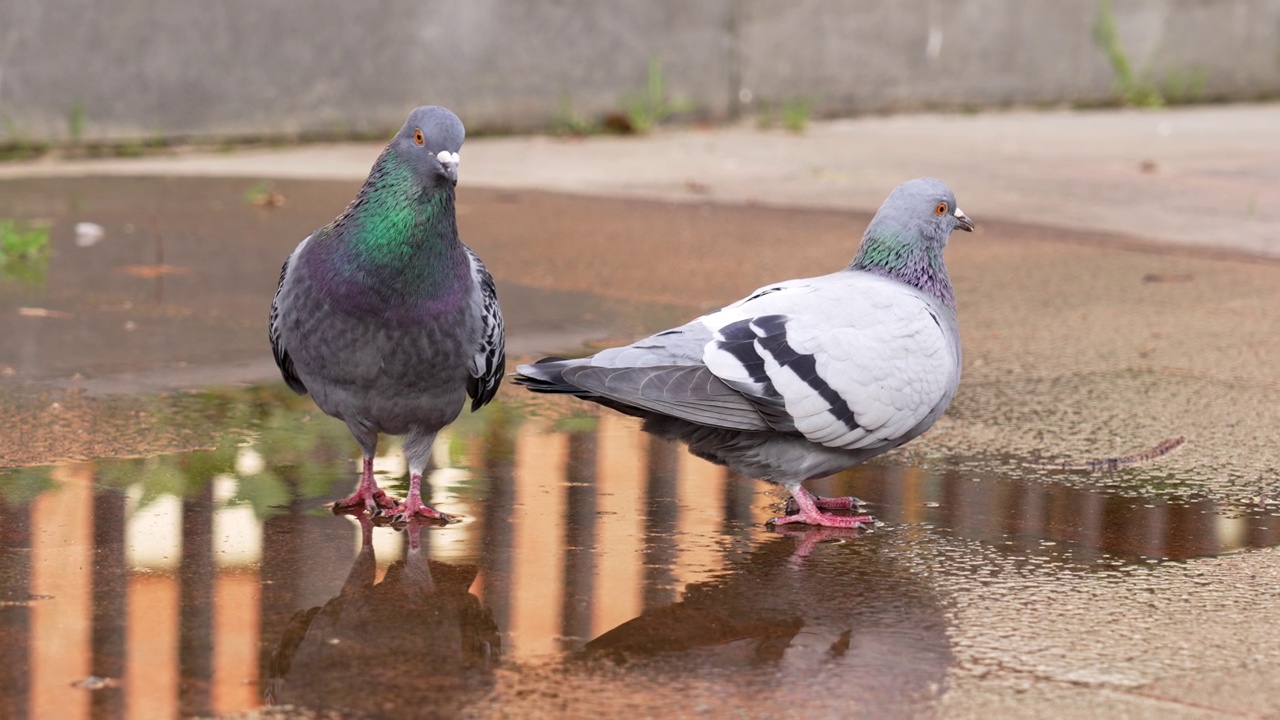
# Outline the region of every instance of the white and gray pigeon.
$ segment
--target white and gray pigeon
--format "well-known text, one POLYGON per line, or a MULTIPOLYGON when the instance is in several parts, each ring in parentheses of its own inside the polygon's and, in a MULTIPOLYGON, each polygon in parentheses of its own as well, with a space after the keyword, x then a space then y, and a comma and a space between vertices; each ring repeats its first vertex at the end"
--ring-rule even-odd
POLYGON ((504 371, 504 330, 493 281, 481 260, 458 237, 455 212, 455 188, 464 128, 457 116, 443 107, 417 107, 380 155, 354 201, 335 220, 305 238, 284 263, 271 311, 270 335, 274 356, 287 384, 298 393, 309 392, 322 411, 345 422, 363 452, 362 478, 356 493, 334 505, 335 512, 363 511, 402 518, 450 519, 421 501, 422 478, 436 433, 457 418, 468 394, 473 412, 493 399, 504 371), (411 478, 408 498, 399 504, 376 485, 372 465, 379 434, 402 435, 411 478))
POLYGON ((822 512, 856 507, 853 498, 816 498, 801 486, 803 481, 833 474, 901 445, 925 432, 945 410, 957 391, 961 370, 961 350, 953 293, 942 254, 953 229, 972 230, 973 224, 956 205, 953 193, 937 179, 923 178, 903 183, 888 196, 868 227, 851 265, 834 274, 767 285, 732 305, 634 343, 575 360, 551 358, 519 367, 515 381, 537 392, 571 394, 644 419, 644 430, 688 443, 693 454, 786 487, 798 511, 769 521, 773 523, 804 523, 836 527, 857 527, 870 518, 822 512))

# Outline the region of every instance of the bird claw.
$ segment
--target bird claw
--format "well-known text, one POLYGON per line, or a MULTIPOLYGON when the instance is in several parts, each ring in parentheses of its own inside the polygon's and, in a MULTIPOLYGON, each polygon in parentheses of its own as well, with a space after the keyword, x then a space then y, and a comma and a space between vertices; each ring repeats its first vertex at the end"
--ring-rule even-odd
POLYGON ((807 515, 797 510, 796 513, 770 518, 765 524, 776 529, 781 525, 794 524, 800 524, 828 528, 855 529, 867 529, 875 519, 869 515, 833 515, 828 513, 816 512, 807 515))
POLYGON ((378 516, 397 526, 408 524, 413 521, 425 521, 429 524, 446 525, 457 521, 454 517, 419 502, 415 505, 407 502, 389 509, 380 511, 378 516))
POLYGON ((333 514, 358 515, 366 513, 373 517, 377 517, 387 510, 396 507, 396 501, 380 489, 376 489, 370 493, 359 491, 348 497, 333 503, 333 514))
POLYGON ((831 498, 819 498, 799 485, 789 488, 791 496, 788 502, 788 514, 772 518, 767 521, 767 525, 776 526, 795 523, 824 527, 862 529, 874 520, 870 515, 836 515, 823 511, 823 509, 855 509, 859 503, 856 498, 849 497, 831 498))
MULTIPOLYGON (((813 494, 809 494, 816 508, 823 510, 856 510, 868 503, 857 498, 851 496, 833 497, 823 497, 813 494)), ((790 516, 800 512, 800 508, 796 500, 792 497, 788 497, 784 509, 784 514, 790 516)))

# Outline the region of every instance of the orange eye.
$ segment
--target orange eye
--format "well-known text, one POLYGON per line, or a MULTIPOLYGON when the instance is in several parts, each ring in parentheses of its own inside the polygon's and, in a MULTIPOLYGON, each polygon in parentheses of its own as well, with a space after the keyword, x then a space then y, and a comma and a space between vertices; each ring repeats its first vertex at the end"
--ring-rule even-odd
POLYGON ((419 129, 415 129, 413 137, 415 143, 420 146, 423 145, 425 140, 422 131, 419 129))
POLYGON ((948 206, 945 202, 941 202, 936 206, 935 211, 936 214, 941 216, 946 214, 948 210, 948 206))

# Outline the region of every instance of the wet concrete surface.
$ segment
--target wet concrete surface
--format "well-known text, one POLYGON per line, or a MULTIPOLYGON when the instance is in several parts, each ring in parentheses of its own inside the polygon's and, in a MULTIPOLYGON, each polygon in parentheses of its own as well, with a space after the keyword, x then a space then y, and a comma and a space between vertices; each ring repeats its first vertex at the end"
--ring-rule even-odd
MULTIPOLYGON (((1280 714, 1280 564, 1280 452, 1273 439, 1280 413, 1280 263, 1239 256, 1164 249, 1119 238, 989 220, 948 248, 965 350, 964 382, 951 410, 928 435, 874 462, 811 485, 817 493, 861 496, 881 522, 868 533, 774 532, 762 526, 782 498, 765 485, 700 461, 616 414, 503 386, 495 405, 461 419, 441 437, 431 479, 433 504, 464 519, 443 529, 366 528, 325 508, 356 481, 355 448, 343 427, 277 383, 265 337, 265 317, 281 260, 306 232, 330 218, 351 196, 354 182, 274 181, 284 205, 260 208, 245 200, 253 179, 81 178, 0 182, 0 216, 51 221, 52 256, 39 278, 0 282, 0 495, 5 507, 0 552, 0 716, 13 717, 228 715, 441 716, 734 715, 1015 716, 1259 717, 1280 714), (1140 455, 1177 436, 1186 442, 1167 454, 1105 472, 1085 470, 1091 462, 1140 455), (103 241, 80 248, 71 228, 85 219, 105 226, 103 241)), ((629 339, 723 304, 770 280, 827 272, 851 258, 865 213, 578 197, 526 191, 461 189, 461 233, 493 269, 507 316, 512 361, 629 339)), ((395 489, 405 475, 397 443, 385 443, 376 470, 395 489)))

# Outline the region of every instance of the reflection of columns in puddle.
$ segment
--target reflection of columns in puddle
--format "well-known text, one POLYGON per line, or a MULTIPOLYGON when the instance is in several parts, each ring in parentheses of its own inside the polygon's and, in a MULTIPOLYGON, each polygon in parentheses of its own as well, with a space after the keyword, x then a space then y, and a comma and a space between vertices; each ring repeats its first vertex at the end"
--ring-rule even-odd
MULTIPOLYGON (((260 646, 258 664, 261 679, 266 679, 271 656, 277 647, 275 642, 293 614, 300 606, 302 573, 298 570, 306 565, 306 556, 304 552, 302 502, 298 495, 300 480, 294 468, 286 466, 276 469, 289 492, 290 502, 285 513, 265 518, 262 525, 262 555, 260 563, 261 584, 259 602, 259 637, 269 639, 260 646)), ((259 687, 259 693, 265 691, 266 687, 259 687)))
POLYGON ((213 672, 214 683, 212 701, 214 711, 219 714, 239 712, 260 705, 257 690, 259 675, 257 663, 260 640, 258 611, 261 582, 259 572, 246 568, 221 570, 217 576, 214 621, 213 672))
POLYGON ((720 561, 721 566, 727 566, 744 558, 751 551, 755 521, 752 507, 757 480, 746 477, 733 470, 726 470, 722 491, 723 516, 719 529, 714 533, 728 541, 724 549, 724 556, 720 561))
POLYGON ((641 614, 641 588, 643 580, 642 552, 645 515, 645 471, 648 436, 640 431, 638 420, 610 412, 601 414, 596 436, 597 440, 596 505, 601 518, 596 530, 597 594, 598 600, 592 603, 592 628, 601 630, 615 627, 641 614))
POLYGON ((678 589, 707 579, 721 564, 723 547, 719 540, 719 533, 724 521, 724 509, 722 502, 726 480, 726 468, 702 459, 688 452, 683 445, 677 445, 677 476, 678 528, 681 539, 673 570, 674 581, 678 589))
MULTIPOLYGON (((891 467, 875 466, 867 469, 881 478, 882 490, 878 505, 873 514, 881 515, 886 522, 915 523, 923 521, 926 516, 923 497, 922 479, 924 474, 920 468, 912 466, 897 466, 891 467)), ((854 493, 854 497, 862 497, 854 493)))
POLYGON ((479 581, 476 585, 480 599, 488 606, 501 633, 506 633, 510 630, 511 599, 514 546, 513 516, 515 497, 514 439, 509 416, 505 411, 491 419, 488 425, 480 458, 472 467, 481 467, 487 482, 487 491, 480 510, 482 530, 478 535, 481 542, 481 565, 479 581))
POLYGON ((92 544, 93 477, 89 465, 78 464, 53 468, 52 477, 60 486, 58 490, 41 494, 33 504, 32 554, 32 593, 55 598, 32 605, 33 650, 31 666, 32 716, 38 718, 71 718, 88 716, 90 698, 88 693, 71 687, 71 683, 87 677, 90 672, 91 596, 85 570, 93 564, 92 544))
POLYGON ((1269 547, 1280 543, 1280 518, 1273 514, 1275 506, 1271 506, 1260 512, 1258 511, 1251 512, 1245 516, 1248 522, 1245 538, 1245 546, 1256 548, 1269 547))
POLYGON ((561 560, 565 499, 562 487, 567 453, 567 439, 564 434, 553 432, 544 423, 530 422, 522 424, 516 435, 515 478, 517 490, 516 503, 512 514, 517 561, 512 568, 511 595, 513 599, 508 638, 513 657, 554 653, 558 648, 555 638, 560 630, 561 591, 563 586, 561 560))
POLYGON ((823 480, 806 484, 817 494, 827 496, 852 496, 869 503, 869 513, 878 519, 888 523, 914 524, 936 519, 937 511, 926 508, 926 503, 943 501, 943 490, 935 486, 940 481, 937 476, 914 466, 863 464, 823 480))
POLYGON ((213 628, 213 597, 215 577, 212 530, 213 519, 212 482, 207 478, 190 478, 198 482, 203 479, 202 487, 182 501, 182 561, 179 570, 179 712, 184 716, 208 714, 212 709, 211 699, 213 628))
POLYGON ((1048 513, 1048 490, 1044 482, 1034 479, 1016 482, 1008 514, 1007 532, 1013 536, 1014 547, 1026 550, 1036 547, 1045 536, 1048 513))
POLYGON ((153 711, 156 717, 177 716, 178 667, 177 648, 178 587, 174 576, 167 572, 142 572, 133 574, 130 581, 127 631, 129 664, 125 685, 128 709, 153 711))
MULTIPOLYGON (((105 488, 94 494, 93 532, 94 562, 92 568, 92 674, 104 678, 123 679, 126 667, 126 637, 128 572, 125 555, 125 495, 118 488, 105 488)), ((119 686, 98 690, 91 695, 91 712, 94 717, 123 717, 125 712, 125 694, 119 686)))
MULTIPOLYGON (((31 606, 27 604, 17 604, 0 609, 0 717, 24 720, 31 716, 30 668, 31 664, 31 606)), ((31 534, 32 508, 31 504, 9 505, 0 497, 0 566, 0 598, 22 602, 31 596, 31 534)))
POLYGON ((1003 541, 1007 515, 1010 513, 1016 493, 1007 483, 966 475, 952 468, 941 473, 946 491, 942 510, 949 526, 953 528, 962 536, 995 544, 1003 541))
POLYGON ((561 649, 567 651, 576 650, 591 637, 591 628, 595 567, 596 483, 596 435, 592 432, 568 432, 568 459, 566 467, 566 516, 563 562, 564 589, 561 604, 561 620, 560 641, 561 649))
POLYGON ((1169 520, 1164 557, 1175 560, 1211 555, 1217 553, 1220 547, 1217 522, 1218 518, 1217 507, 1211 500, 1198 501, 1175 504, 1169 508, 1168 516, 1169 520))
POLYGON ((650 435, 647 457, 647 469, 644 546, 644 575, 642 605, 645 610, 668 605, 675 601, 675 582, 673 568, 676 552, 675 534, 679 513, 677 497, 677 472, 679 447, 672 442, 650 435))
POLYGON ((1105 518, 1106 496, 1094 489, 1064 488, 1063 503, 1070 515, 1069 523, 1064 525, 1066 538, 1075 543, 1076 561, 1091 562, 1098 559, 1103 544, 1103 527, 1102 522, 1105 518))
POLYGON ((1106 498, 1102 521, 1102 545, 1104 550, 1125 557, 1161 558, 1166 553, 1165 540, 1167 529, 1167 518, 1168 502, 1162 498, 1139 498, 1111 495, 1106 498))

